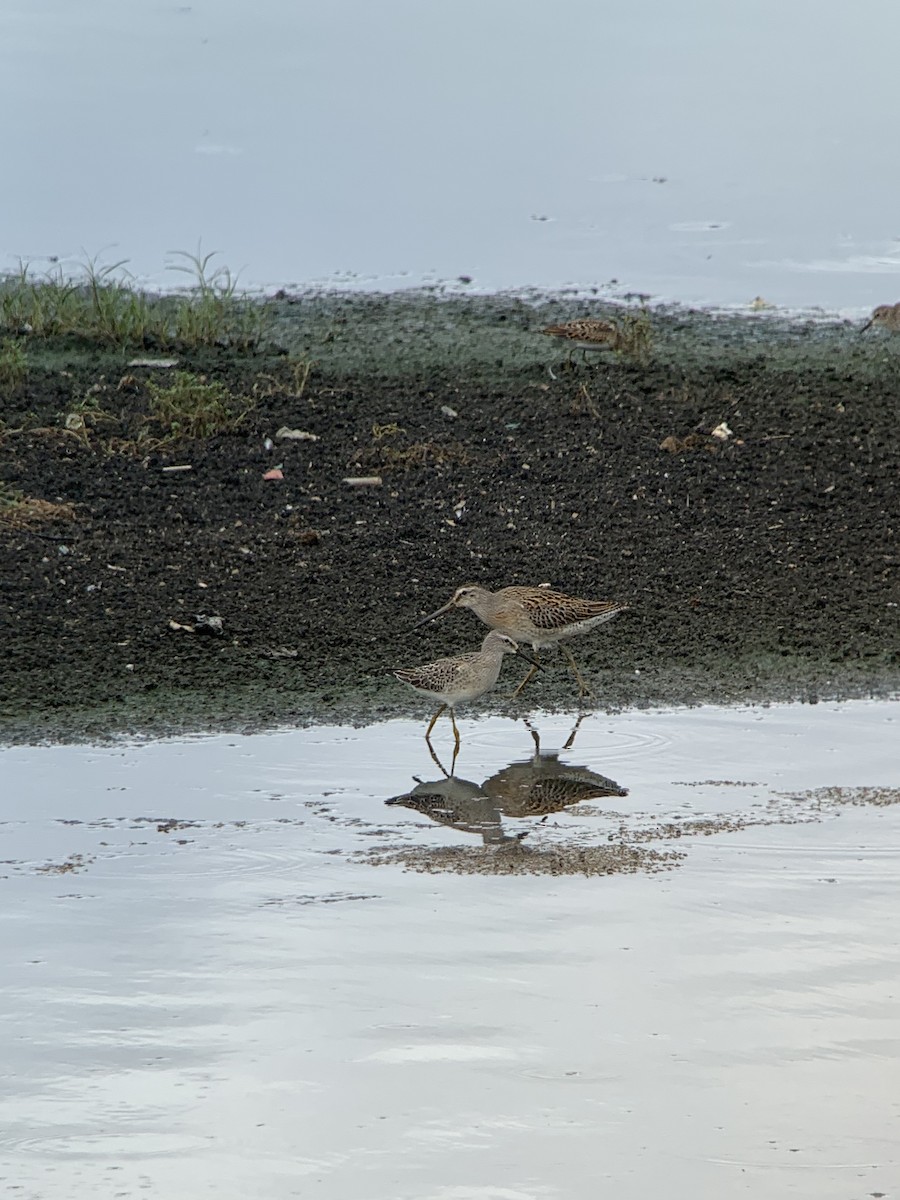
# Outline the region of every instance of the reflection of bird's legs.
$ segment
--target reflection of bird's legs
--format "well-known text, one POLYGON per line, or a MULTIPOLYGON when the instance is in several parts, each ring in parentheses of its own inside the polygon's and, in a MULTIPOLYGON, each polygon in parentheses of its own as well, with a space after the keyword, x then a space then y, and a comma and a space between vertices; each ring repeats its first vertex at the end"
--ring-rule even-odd
MULTIPOLYGON (((426 738, 426 743, 428 747, 431 758, 435 764, 445 777, 450 778, 452 773, 447 772, 443 764, 437 755, 429 738, 426 738)), ((455 763, 455 754, 454 756, 454 765, 455 763)), ((417 782, 421 782, 419 779, 417 782)))
POLYGON ((571 653, 566 645, 561 643, 560 647, 567 659, 578 683, 579 687, 579 699, 585 695, 593 699, 594 694, 582 677, 575 661, 571 653))
POLYGON ((450 716, 455 739, 454 756, 454 765, 455 763, 455 759, 459 752, 460 744, 460 735, 455 720, 453 708, 451 706, 450 711, 450 716))
POLYGON ((575 724, 567 740, 564 744, 563 749, 568 750, 572 748, 578 731, 582 722, 587 714, 582 712, 577 719, 575 724))
POLYGON ((455 773, 455 765, 457 760, 459 749, 458 743, 454 749, 451 765, 451 771, 448 777, 452 777, 455 773))
POLYGON ((538 757, 540 754, 540 737, 538 732, 532 725, 528 718, 524 718, 523 720, 531 735, 535 746, 535 753, 538 757))
POLYGON ((440 715, 443 713, 447 706, 446 704, 442 704, 432 718, 425 735, 426 741, 430 741, 430 735, 440 715))
MULTIPOLYGON (((517 698, 540 667, 536 665, 532 665, 529 671, 513 693, 508 697, 511 699, 517 698)), ((539 661, 536 650, 534 654, 535 664, 539 661)))
POLYGON ((429 750, 432 759, 444 775, 449 778, 445 768, 437 756, 431 742, 430 735, 439 717, 448 706, 444 703, 433 716, 425 734, 425 740, 429 750))

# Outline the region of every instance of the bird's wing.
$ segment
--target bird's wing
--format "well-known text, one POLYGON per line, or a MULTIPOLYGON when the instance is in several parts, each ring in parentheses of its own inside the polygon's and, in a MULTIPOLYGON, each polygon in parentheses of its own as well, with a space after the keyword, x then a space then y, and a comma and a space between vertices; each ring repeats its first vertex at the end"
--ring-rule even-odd
POLYGON ((623 606, 616 602, 588 600, 568 596, 564 594, 538 589, 535 594, 527 593, 522 596, 521 602, 535 628, 551 631, 560 629, 618 611, 623 606))

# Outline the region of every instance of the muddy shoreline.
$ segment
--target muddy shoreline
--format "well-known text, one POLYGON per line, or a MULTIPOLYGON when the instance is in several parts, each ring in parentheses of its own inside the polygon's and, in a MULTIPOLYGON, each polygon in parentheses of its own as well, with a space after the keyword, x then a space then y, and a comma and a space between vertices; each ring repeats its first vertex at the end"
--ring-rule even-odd
MULTIPOLYGON (((900 343, 880 334, 862 339, 846 323, 654 311, 653 340, 645 362, 603 357, 566 369, 562 349, 536 332, 543 324, 581 314, 604 315, 604 306, 564 297, 327 296, 284 298, 274 307, 270 337, 259 350, 177 353, 178 368, 219 383, 248 410, 231 432, 166 440, 148 436, 148 398, 173 369, 130 365, 139 351, 62 339, 26 337, 27 378, 1 391, 0 484, 16 502, 0 509, 0 619, 3 641, 0 737, 5 742, 309 723, 365 722, 428 708, 393 681, 388 670, 478 645, 483 627, 463 612, 415 634, 409 627, 462 583, 543 583, 581 595, 629 601, 631 611, 573 646, 604 707, 895 695, 900 683, 896 416, 900 383, 900 343), (379 486, 352 487, 344 479, 377 475, 379 486), (278 439, 281 428, 312 436, 278 439)), ((551 709, 575 704, 561 659, 533 685, 528 705, 551 709)), ((518 712, 498 696, 484 707, 518 712)))

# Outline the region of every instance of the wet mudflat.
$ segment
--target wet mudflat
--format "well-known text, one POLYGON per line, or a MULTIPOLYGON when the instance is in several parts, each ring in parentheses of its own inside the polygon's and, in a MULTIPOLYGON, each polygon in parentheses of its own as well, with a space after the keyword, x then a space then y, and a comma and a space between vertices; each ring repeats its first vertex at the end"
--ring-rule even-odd
MULTIPOLYGON (((0 754, 5 794, 0 932, 6 982, 0 1012, 7 1054, 0 1117, 0 1179, 11 1195, 68 1200, 75 1194, 180 1198, 319 1195, 334 1200, 588 1200, 605 1181, 621 1196, 744 1194, 826 1200, 890 1192, 897 1178, 896 1103, 890 1083, 900 1030, 896 1010, 896 881, 900 848, 900 772, 896 702, 591 714, 565 749, 575 718, 535 713, 540 752, 523 721, 465 720, 455 791, 427 753, 416 721, 99 746, 11 747, 0 754)), ((443 730, 435 740, 439 759, 450 747, 443 730)))
MULTIPOLYGON (((218 347, 176 351, 177 368, 135 366, 135 350, 34 335, 25 339, 23 378, 8 392, 0 435, 0 610, 5 640, 0 675, 0 738, 31 741, 129 731, 264 727, 274 722, 365 721, 412 711, 389 669, 477 647, 483 627, 461 612, 412 635, 412 621, 443 603, 458 584, 548 584, 573 594, 629 602, 631 610, 577 645, 604 706, 893 694, 899 679, 895 421, 899 353, 896 338, 846 325, 653 311, 646 356, 601 356, 567 367, 565 349, 539 333, 544 324, 590 311, 622 319, 628 312, 564 297, 456 299, 419 296, 311 296, 272 302, 268 338, 254 351, 218 347), (162 417, 197 394, 218 414, 229 405, 241 418, 212 432, 162 417), (360 477, 380 481, 362 488, 345 482, 360 477)), ((552 669, 535 682, 527 700, 544 708, 572 703, 566 670, 552 669)))

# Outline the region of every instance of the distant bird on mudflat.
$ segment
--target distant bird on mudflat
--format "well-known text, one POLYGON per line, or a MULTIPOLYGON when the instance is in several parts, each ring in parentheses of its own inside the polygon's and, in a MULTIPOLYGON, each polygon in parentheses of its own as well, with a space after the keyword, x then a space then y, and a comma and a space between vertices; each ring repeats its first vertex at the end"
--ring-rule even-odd
POLYGON ((861 328, 860 333, 864 333, 874 325, 879 325, 892 332, 900 332, 900 303, 892 305, 882 305, 875 308, 867 322, 861 328))
POLYGON ((621 344, 621 331, 614 323, 604 320, 588 318, 583 318, 544 327, 541 332, 566 343, 571 351, 577 349, 585 351, 617 350, 621 344))

